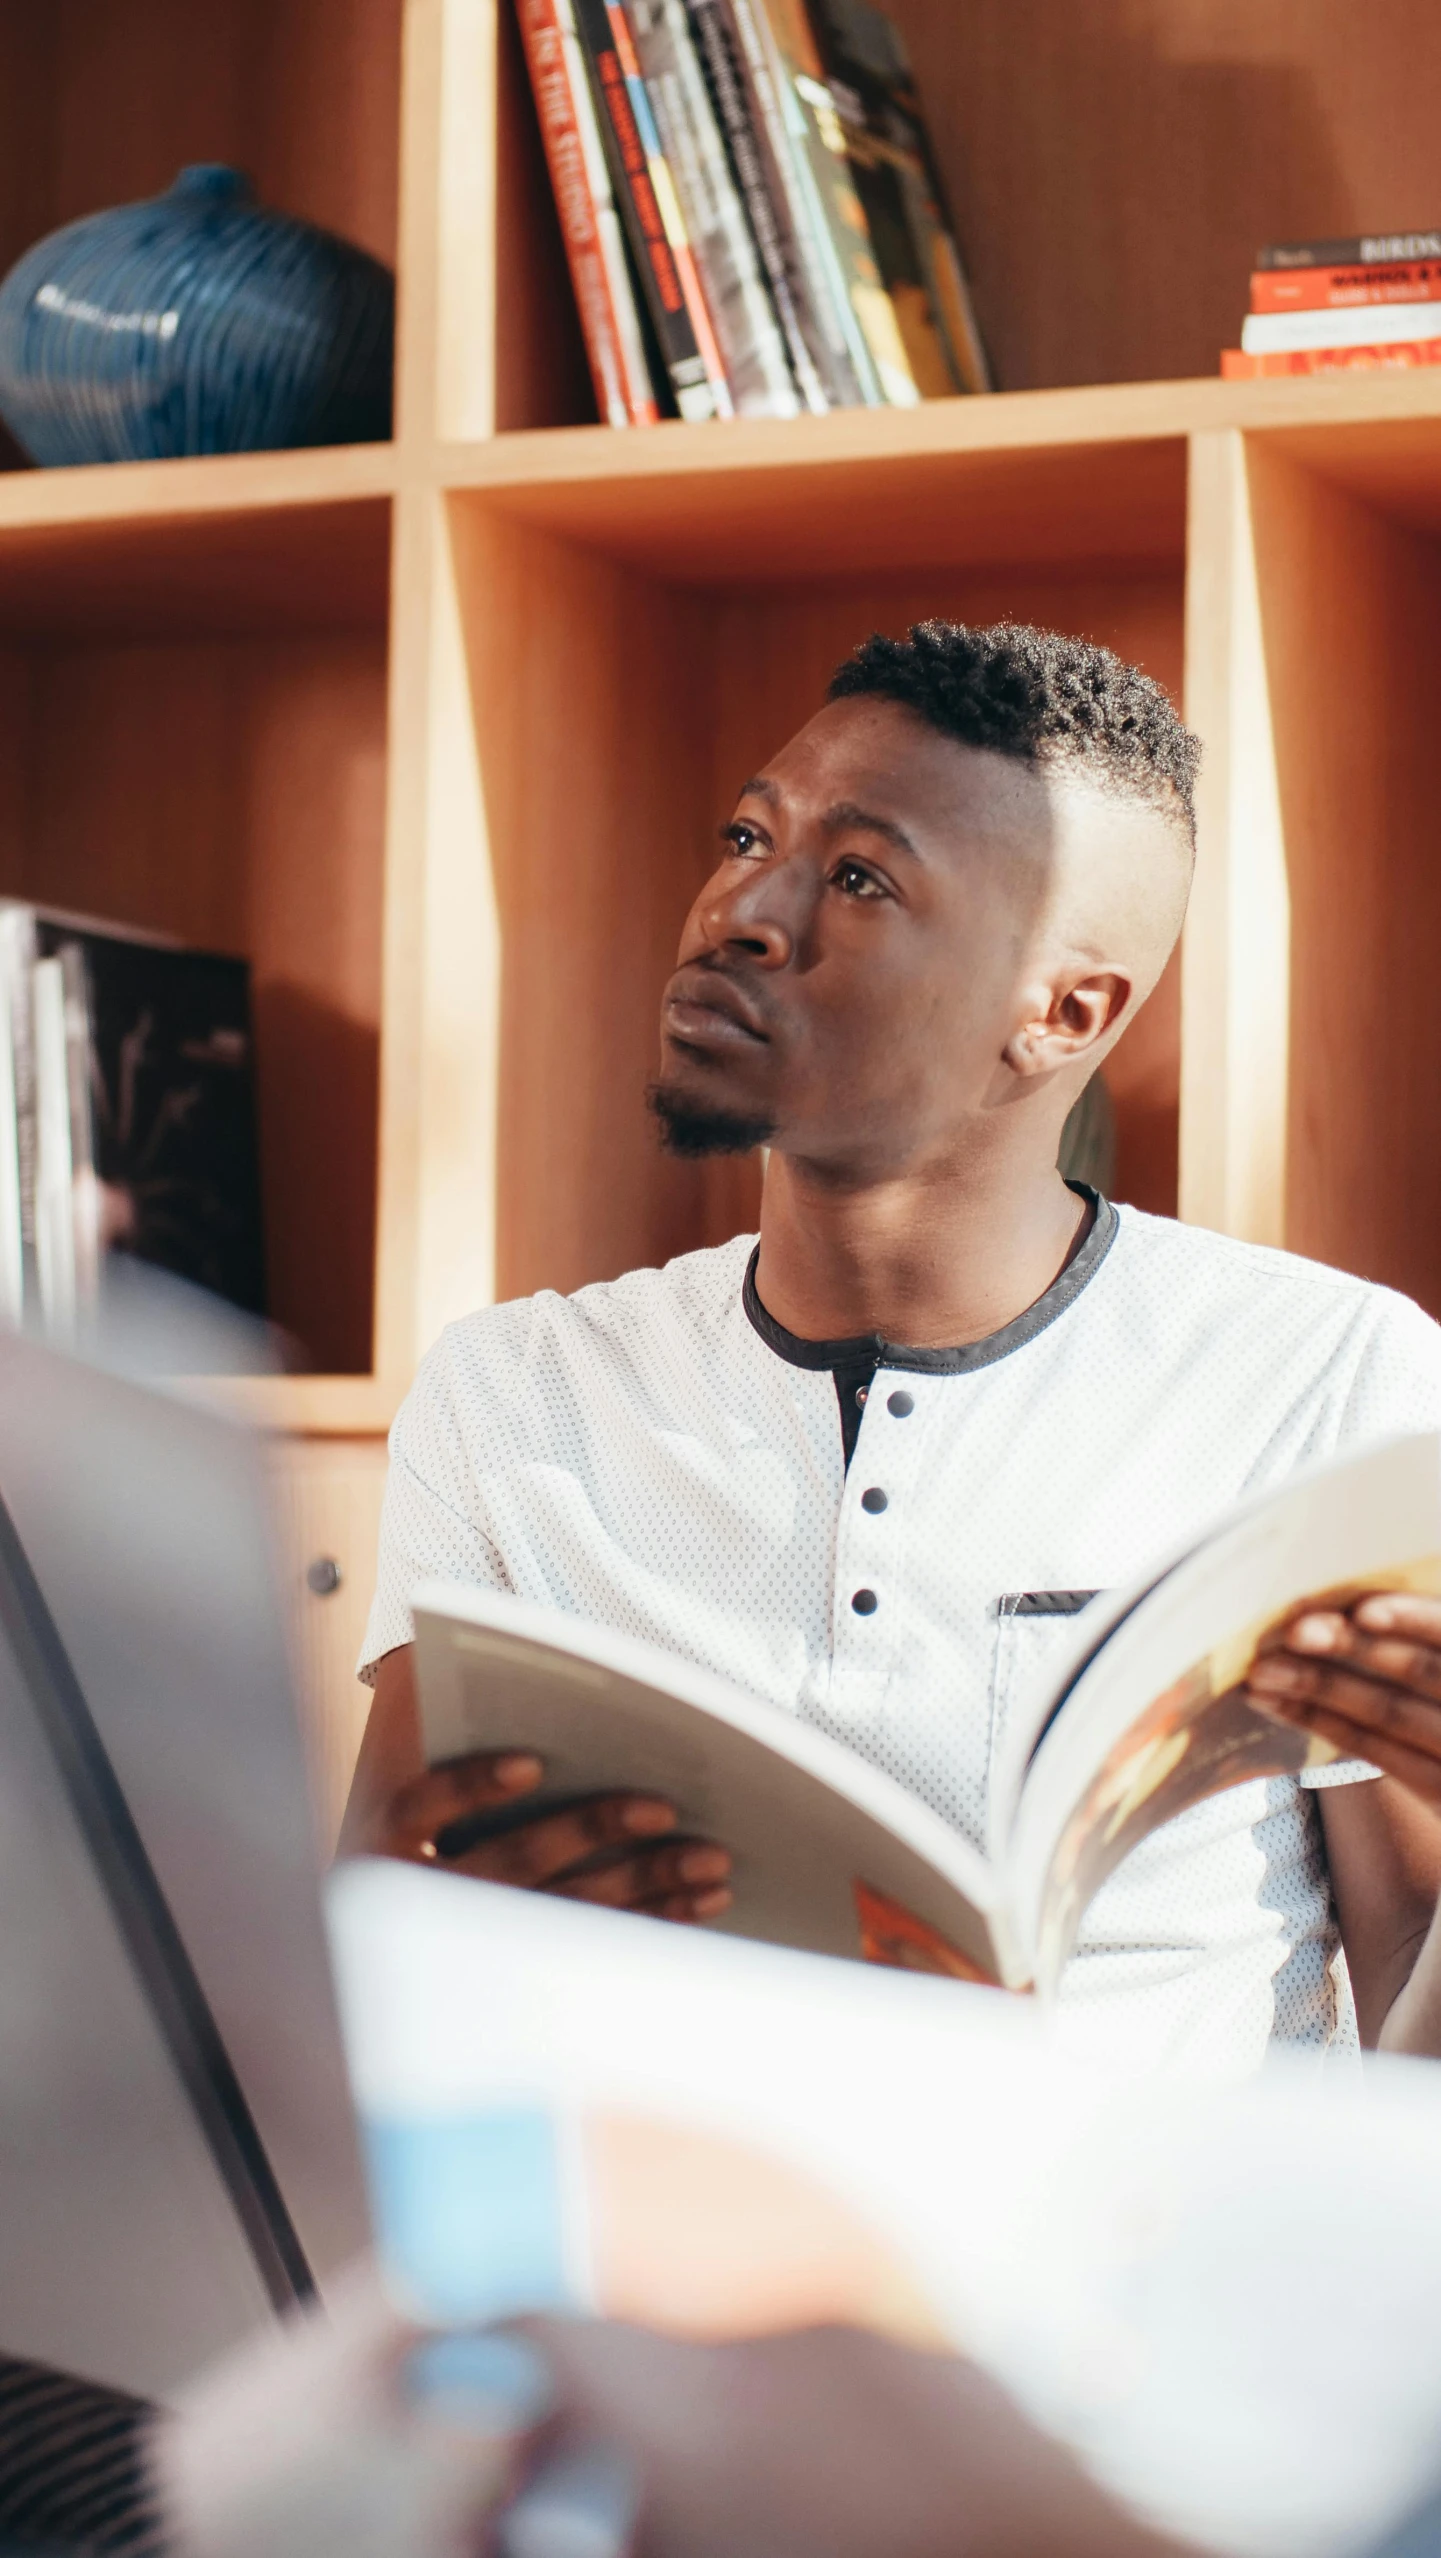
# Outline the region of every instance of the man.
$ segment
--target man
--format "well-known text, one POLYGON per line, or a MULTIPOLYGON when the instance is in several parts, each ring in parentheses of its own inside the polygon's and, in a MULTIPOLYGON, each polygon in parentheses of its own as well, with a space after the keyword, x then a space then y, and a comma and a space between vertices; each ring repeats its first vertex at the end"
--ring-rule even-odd
MULTIPOLYGON (((1154 683, 1104 651, 1036 630, 928 625, 859 648, 814 719, 742 787, 719 867, 691 910, 664 1003, 656 1114, 679 1153, 770 1146, 760 1234, 561 1299, 546 1293, 450 1327, 397 1419, 367 1668, 376 1686, 345 1843, 410 1856, 444 1855, 451 1823, 524 1798, 543 1773, 522 1750, 422 1775, 411 1673, 409 1590, 424 1575, 474 1580, 620 1627, 722 1672, 884 1766, 981 1843, 993 1753, 1019 1697, 1065 1635, 1075 1596, 1117 1585, 1242 1497, 1352 1443, 1441 1423, 1441 1334, 1413 1305, 1339 1273, 1110 1205, 1066 1186, 1055 1169, 1065 1115, 1154 986, 1181 927, 1192 865, 1195 745, 1154 683)), ((1062 2027, 1090 2050, 1244 2070, 1274 2038, 1322 2047, 1356 2032, 1334 1958, 1343 1943, 1364 2041, 1441 2050, 1441 1947, 1426 1944, 1441 1881, 1441 1833, 1417 1795, 1417 1718, 1441 1692, 1441 1610, 1418 1603, 1391 1630, 1333 1617, 1305 1620, 1257 1677, 1257 1698, 1365 1754, 1305 1777, 1248 1783, 1146 1841, 1094 1900, 1062 1991, 1062 2027)), ((681 1840, 667 1802, 618 1795, 515 1825, 458 1858, 470 1871, 689 1920, 727 1904, 725 1843, 681 1840)))

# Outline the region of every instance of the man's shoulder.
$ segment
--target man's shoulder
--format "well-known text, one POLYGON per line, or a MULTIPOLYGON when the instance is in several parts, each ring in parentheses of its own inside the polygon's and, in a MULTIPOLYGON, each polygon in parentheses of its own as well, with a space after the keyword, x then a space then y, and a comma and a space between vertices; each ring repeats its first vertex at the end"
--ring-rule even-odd
POLYGON ((1164 1294, 1173 1307, 1197 1307, 1211 1329, 1222 1330, 1228 1317, 1262 1326, 1314 1324, 1329 1336, 1386 1345, 1425 1362, 1441 1364, 1441 1329, 1414 1300, 1384 1285, 1277 1247, 1255 1243, 1122 1205, 1118 1211, 1116 1270, 1149 1295, 1164 1294))
POLYGON ((698 1344, 733 1319, 740 1308, 744 1271, 757 1239, 743 1234, 719 1245, 676 1257, 663 1265, 636 1268, 612 1280, 593 1282, 567 1295, 548 1289, 477 1310, 447 1325, 430 1359, 452 1375, 480 1372, 490 1375, 552 1355, 563 1359, 587 1354, 619 1360, 644 1359, 648 1351, 689 1338, 698 1344))

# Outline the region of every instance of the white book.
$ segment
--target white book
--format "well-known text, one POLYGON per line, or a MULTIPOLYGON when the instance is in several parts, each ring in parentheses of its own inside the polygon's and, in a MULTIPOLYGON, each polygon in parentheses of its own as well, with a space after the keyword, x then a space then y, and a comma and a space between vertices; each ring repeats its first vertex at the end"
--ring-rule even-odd
POLYGON ((597 2314, 703 2338, 843 2322, 977 2358, 1112 2488, 1185 2542, 1258 2558, 1355 2558, 1429 2488, 1441 2445, 1441 2070, 1397 2061, 1318 2078, 1315 2057, 1280 2055, 1248 2086, 1225 2088, 1088 2068, 1055 2050, 1034 2004, 953 1983, 902 1977, 378 1860, 337 1868, 328 1902, 344 2034, 371 2167, 381 2261, 403 2306, 430 2319, 475 2323, 528 2310, 597 2314))
POLYGON ((34 1220, 41 1315, 47 1331, 62 1341, 74 1336, 78 1313, 74 1210, 74 1183, 64 969, 59 956, 37 960, 32 971, 32 989, 36 1124, 34 1220))
POLYGON ((1121 1859, 1153 1830, 1203 1798, 1248 1779, 1329 1763, 1340 1755, 1328 1743, 1255 1712, 1235 1691, 1265 1634, 1306 1600, 1326 1593, 1342 1604, 1375 1587, 1441 1592, 1441 1436, 1424 1434, 1380 1443, 1294 1479, 1233 1514, 1122 1592, 1103 1595, 1079 1613, 1066 1660, 1019 1709, 993 1784, 991 1836, 985 1856, 893 1778, 780 1707, 635 1640, 485 1589, 426 1583, 415 1595, 416 1659, 425 1748, 432 1765, 475 1751, 528 1748, 545 1760, 544 1792, 475 1827, 507 1826, 536 1807, 615 1788, 653 1790, 675 1803, 685 1832, 722 1840, 735 1858, 733 1907, 715 1923, 722 1931, 811 1951, 1053 1992, 1089 1901, 1121 1859))
POLYGON ((1328 310, 1303 310, 1272 314, 1251 314, 1242 322, 1242 351, 1255 354, 1402 343, 1441 338, 1441 301, 1403 305, 1367 305, 1328 310))

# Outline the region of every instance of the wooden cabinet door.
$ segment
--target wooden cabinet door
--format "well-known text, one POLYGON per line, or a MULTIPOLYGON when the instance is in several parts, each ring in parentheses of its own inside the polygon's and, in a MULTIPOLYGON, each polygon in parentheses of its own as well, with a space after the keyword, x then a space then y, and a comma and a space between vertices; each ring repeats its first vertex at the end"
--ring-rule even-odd
POLYGON ((386 1471, 386 1442, 378 1439, 292 1440, 277 1444, 273 1461, 282 1578, 318 1820, 327 1856, 333 1848, 370 1702, 370 1691, 356 1679, 356 1664, 374 1588, 380 1514, 386 1471))

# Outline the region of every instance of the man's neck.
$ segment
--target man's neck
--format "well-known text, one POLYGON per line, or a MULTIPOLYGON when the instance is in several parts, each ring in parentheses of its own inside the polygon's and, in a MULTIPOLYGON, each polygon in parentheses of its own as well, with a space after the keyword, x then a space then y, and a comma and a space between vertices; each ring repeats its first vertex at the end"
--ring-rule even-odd
POLYGON ((1059 1276, 1090 1228, 1090 1208, 1052 1169, 996 1164, 964 1177, 908 1176, 851 1189, 816 1182, 789 1158, 771 1155, 763 1198, 757 1290, 773 1320, 804 1340, 833 1340, 871 1334, 914 1348, 952 1347, 983 1338, 1024 1314, 1059 1276))

